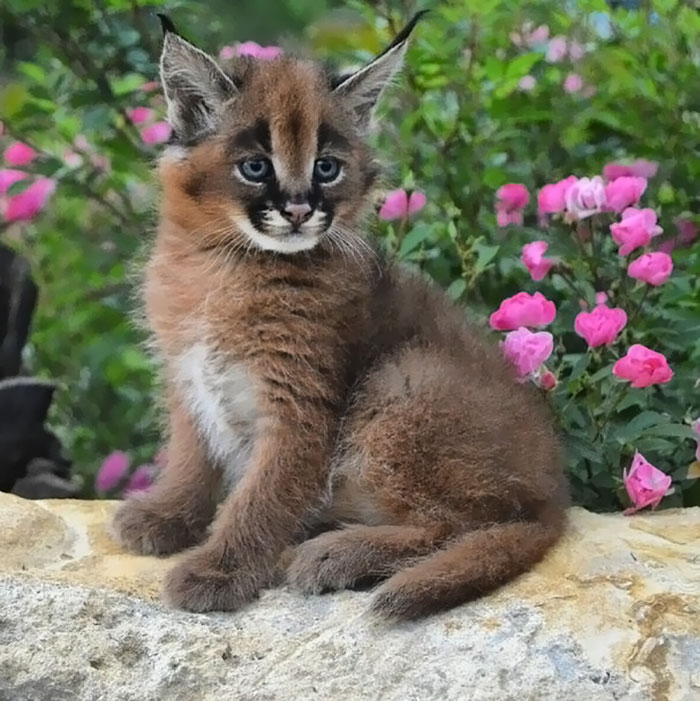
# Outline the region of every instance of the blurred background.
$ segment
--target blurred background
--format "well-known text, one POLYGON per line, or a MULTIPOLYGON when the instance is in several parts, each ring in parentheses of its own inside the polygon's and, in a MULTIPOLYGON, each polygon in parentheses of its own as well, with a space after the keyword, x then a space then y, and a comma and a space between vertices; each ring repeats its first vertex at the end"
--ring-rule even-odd
MULTIPOLYGON (((538 223, 533 212, 518 231, 499 227, 494 209, 495 191, 506 182, 524 183, 531 192, 570 174, 596 174, 611 160, 648 159, 660 165, 649 187, 668 241, 686 227, 688 245, 677 245, 677 263, 685 267, 682 282, 662 292, 674 297, 659 317, 645 321, 644 333, 662 341, 679 379, 665 396, 669 411, 681 414, 697 404, 698 337, 700 256, 691 236, 700 211, 700 17, 697 3, 680 0, 609 2, 602 0, 445 0, 437 4, 403 0, 291 0, 146 2, 135 0, 1 0, 0 101, 2 176, 0 183, 0 243, 23 261, 22 276, 36 285, 37 301, 23 354, 21 373, 56 383, 46 425, 72 461, 73 487, 82 497, 108 492, 110 484, 95 486, 95 476, 107 455, 128 473, 145 464, 145 481, 160 449, 159 421, 153 397, 155 376, 135 315, 139 261, 154 231, 157 190, 151 167, 168 132, 157 78, 160 30, 154 12, 167 11, 184 35, 215 56, 230 57, 239 43, 251 41, 354 66, 381 50, 414 11, 430 6, 435 10, 417 29, 403 77, 384 102, 376 145, 387 167, 387 186, 422 190, 428 203, 409 228, 377 220, 373 225, 387 247, 437 280, 478 319, 484 319, 506 297, 532 284, 517 256, 538 223)), ((598 509, 617 506, 610 482, 577 490, 577 500, 598 509)), ((667 460, 687 465, 694 447, 679 440, 667 460)), ((17 280, 5 271, 8 300, 17 280)), ((572 299, 565 313, 574 314, 579 301, 572 299)), ((562 294, 563 281, 549 283, 562 294)))

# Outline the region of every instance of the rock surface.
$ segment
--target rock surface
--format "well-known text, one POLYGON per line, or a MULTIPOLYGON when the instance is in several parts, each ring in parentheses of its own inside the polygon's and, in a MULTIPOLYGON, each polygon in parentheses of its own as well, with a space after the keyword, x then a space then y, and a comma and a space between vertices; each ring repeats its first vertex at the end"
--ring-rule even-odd
POLYGON ((567 537, 537 569, 487 598, 419 623, 389 625, 367 615, 368 593, 348 592, 306 599, 283 588, 264 593, 259 601, 234 614, 198 615, 169 610, 158 602, 159 581, 171 561, 127 555, 109 539, 105 528, 115 503, 68 501, 31 502, 0 493, 0 701, 125 701, 274 700, 491 701, 560 699, 686 701, 700 698, 700 509, 675 510, 627 518, 572 509, 567 537))

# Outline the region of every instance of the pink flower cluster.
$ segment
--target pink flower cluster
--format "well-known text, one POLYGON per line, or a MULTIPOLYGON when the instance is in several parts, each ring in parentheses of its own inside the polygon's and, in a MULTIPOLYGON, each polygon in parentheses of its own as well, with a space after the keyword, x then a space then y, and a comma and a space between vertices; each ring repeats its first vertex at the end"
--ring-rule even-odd
POLYGON ((13 168, 0 168, 0 212, 6 222, 30 221, 36 217, 44 208, 55 189, 57 183, 52 179, 40 176, 34 178, 26 171, 16 169, 31 165, 38 156, 37 151, 23 142, 14 142, 5 149, 4 158, 6 163, 13 168), (9 189, 16 183, 27 180, 31 180, 30 184, 20 192, 12 195, 8 194, 9 189))
POLYGON ((426 205, 426 197, 422 192, 414 190, 410 193, 403 189, 398 189, 388 193, 380 209, 379 214, 380 218, 388 221, 397 219, 406 220, 411 216, 420 211, 426 205))
POLYGON ((157 112, 152 108, 142 106, 138 106, 127 111, 127 115, 132 123, 139 129, 141 137, 144 143, 151 145, 167 142, 172 133, 172 129, 167 121, 157 119, 157 112))
POLYGON ((164 453, 158 453, 152 463, 140 465, 130 473, 130 460, 127 454, 122 451, 114 451, 104 459, 95 477, 95 488, 98 493, 103 494, 115 490, 118 486, 123 485, 122 492, 124 496, 135 492, 147 490, 151 485, 156 472, 160 469, 165 458, 164 453))
POLYGON ((501 345, 505 355, 512 363, 521 379, 539 372, 541 386, 546 389, 552 389, 557 382, 552 373, 548 371, 541 373, 540 368, 553 352, 553 338, 550 332, 532 332, 526 326, 539 327, 549 325, 556 316, 555 304, 538 292, 531 295, 525 292, 521 292, 503 301, 498 310, 491 315, 490 324, 494 329, 509 331, 501 345))

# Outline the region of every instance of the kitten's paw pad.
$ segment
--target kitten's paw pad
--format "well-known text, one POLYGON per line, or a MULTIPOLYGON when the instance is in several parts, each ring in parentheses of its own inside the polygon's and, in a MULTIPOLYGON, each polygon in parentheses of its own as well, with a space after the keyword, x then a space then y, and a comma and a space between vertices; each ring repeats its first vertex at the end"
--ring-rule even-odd
POLYGON ((217 558, 209 557, 195 551, 172 569, 166 576, 163 589, 163 598, 167 604, 175 608, 198 613, 214 611, 233 611, 247 603, 257 595, 259 587, 250 579, 235 573, 221 571, 216 566, 217 558))
POLYGON ((112 535, 128 550, 145 555, 167 555, 178 552, 197 544, 203 540, 206 531, 205 527, 195 528, 189 525, 181 518, 162 515, 163 511, 157 503, 145 497, 131 498, 121 505, 114 516, 111 526, 112 535))
POLYGON ((368 573, 356 546, 350 543, 343 532, 330 532, 317 537, 303 543, 296 548, 295 556, 287 571, 287 579, 291 586, 307 594, 317 594, 327 591, 334 591, 351 587, 359 580, 367 577, 368 573))

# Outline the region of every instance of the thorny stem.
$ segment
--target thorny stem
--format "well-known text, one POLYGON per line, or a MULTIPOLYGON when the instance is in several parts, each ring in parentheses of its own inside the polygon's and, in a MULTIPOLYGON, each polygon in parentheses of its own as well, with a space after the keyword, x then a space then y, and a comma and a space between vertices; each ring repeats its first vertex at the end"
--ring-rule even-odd
POLYGON ((636 318, 641 310, 644 303, 650 290, 650 285, 646 285, 643 293, 636 307, 632 312, 628 318, 628 325, 636 318))

